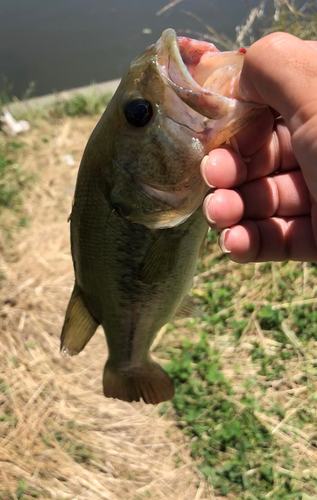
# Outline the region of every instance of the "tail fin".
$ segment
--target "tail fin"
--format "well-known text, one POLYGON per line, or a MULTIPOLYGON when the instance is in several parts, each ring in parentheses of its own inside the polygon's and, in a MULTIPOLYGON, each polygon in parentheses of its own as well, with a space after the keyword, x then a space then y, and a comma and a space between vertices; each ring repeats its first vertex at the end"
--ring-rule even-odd
POLYGON ((134 367, 125 371, 115 370, 107 362, 105 366, 103 378, 103 384, 104 394, 106 397, 117 398, 124 401, 138 401, 142 398, 146 404, 157 404, 166 400, 172 399, 174 395, 174 388, 173 383, 168 375, 158 364, 151 360, 146 365, 134 367))

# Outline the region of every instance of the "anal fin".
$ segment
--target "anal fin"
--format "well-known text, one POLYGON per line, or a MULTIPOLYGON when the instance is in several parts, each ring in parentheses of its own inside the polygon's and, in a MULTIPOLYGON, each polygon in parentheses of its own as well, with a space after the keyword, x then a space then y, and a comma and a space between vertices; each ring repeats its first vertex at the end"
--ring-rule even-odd
POLYGON ((111 398, 116 398, 121 400, 130 402, 142 399, 148 404, 156 404, 173 398, 174 394, 174 388, 173 383, 167 373, 163 370, 161 366, 151 360, 147 364, 120 371, 115 369, 107 362, 104 369, 103 382, 104 396, 111 398))
POLYGON ((76 282, 66 311, 64 323, 61 335, 61 350, 62 354, 72 356, 77 354, 82 350, 93 335, 99 325, 89 312, 83 300, 81 291, 76 282))

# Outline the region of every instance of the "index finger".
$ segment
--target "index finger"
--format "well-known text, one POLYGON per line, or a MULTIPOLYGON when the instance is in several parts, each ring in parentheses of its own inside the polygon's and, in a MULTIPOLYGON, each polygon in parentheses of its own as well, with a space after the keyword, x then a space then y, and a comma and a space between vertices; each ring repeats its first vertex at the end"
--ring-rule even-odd
POLYGON ((307 43, 291 35, 284 33, 273 33, 260 40, 250 47, 246 54, 238 85, 238 93, 242 99, 268 105, 280 112, 283 117, 291 135, 292 145, 294 152, 313 197, 317 201, 317 170, 315 166, 317 155, 317 106, 316 83, 317 68, 316 43, 307 43))
MULTIPOLYGON (((314 96, 316 87, 317 61, 316 54, 317 42, 312 41, 306 42, 292 35, 285 33, 273 33, 256 42, 247 50, 238 85, 238 94, 245 100, 252 101, 269 106, 281 113, 290 129, 291 133, 297 129, 298 110, 306 106, 308 96, 314 96)), ((316 109, 311 110, 315 115, 316 109)))

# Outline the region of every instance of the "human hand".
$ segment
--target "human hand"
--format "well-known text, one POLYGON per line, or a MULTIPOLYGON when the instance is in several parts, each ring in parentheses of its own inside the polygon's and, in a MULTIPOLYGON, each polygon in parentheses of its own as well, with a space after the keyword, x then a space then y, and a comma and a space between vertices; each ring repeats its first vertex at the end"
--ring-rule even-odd
POLYGON ((218 189, 212 194, 207 195, 203 208, 207 219, 212 226, 223 230, 219 239, 221 248, 229 253, 230 258, 236 262, 297 260, 317 261, 317 94, 316 90, 317 68, 317 42, 305 42, 285 33, 274 33, 258 41, 248 50, 238 85, 238 94, 247 100, 271 106, 244 128, 236 137, 240 155, 227 148, 214 149, 202 162, 201 171, 206 181, 218 189))

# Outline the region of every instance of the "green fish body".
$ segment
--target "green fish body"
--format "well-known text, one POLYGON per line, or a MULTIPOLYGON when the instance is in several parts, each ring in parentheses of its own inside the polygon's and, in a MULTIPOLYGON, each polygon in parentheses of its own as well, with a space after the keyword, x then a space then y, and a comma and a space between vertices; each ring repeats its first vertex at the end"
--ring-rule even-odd
POLYGON ((61 349, 64 354, 75 355, 83 349, 100 324, 105 330, 109 355, 104 371, 103 384, 105 396, 130 401, 142 399, 147 403, 155 404, 174 397, 173 383, 163 369, 151 359, 150 347, 158 330, 176 316, 184 316, 197 313, 197 308, 188 295, 208 228, 200 206, 208 189, 199 174, 199 165, 204 155, 227 140, 259 111, 253 106, 211 91, 210 85, 231 92, 228 84, 241 69, 243 54, 234 52, 223 55, 210 44, 176 37, 174 30, 166 30, 159 41, 133 62, 113 98, 88 141, 79 170, 71 216, 71 245, 75 274, 75 285, 66 313, 61 340, 61 349), (209 82, 204 88, 199 80, 209 82), (206 59, 199 67, 199 59, 206 59), (196 80, 191 76, 196 72, 196 80))

